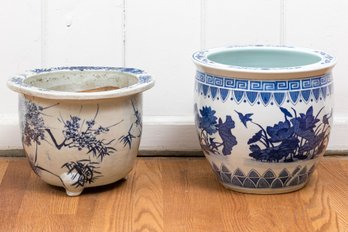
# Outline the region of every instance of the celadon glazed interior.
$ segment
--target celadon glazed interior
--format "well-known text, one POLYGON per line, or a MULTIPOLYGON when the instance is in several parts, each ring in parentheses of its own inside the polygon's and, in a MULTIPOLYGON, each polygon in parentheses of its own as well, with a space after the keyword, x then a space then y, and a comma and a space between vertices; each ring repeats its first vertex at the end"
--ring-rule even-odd
POLYGON ((320 56, 309 53, 298 51, 287 50, 281 49, 277 50, 268 48, 264 49, 244 49, 232 50, 221 52, 222 51, 209 54, 208 57, 209 60, 214 62, 227 65, 243 67, 252 68, 262 68, 266 69, 275 68, 284 68, 300 66, 311 65, 320 61, 321 60, 320 56))
POLYGON ((286 46, 275 46, 253 45, 247 46, 232 46, 220 48, 216 48, 197 52, 193 54, 193 61, 198 65, 200 70, 208 72, 212 72, 216 71, 221 75, 228 75, 229 73, 233 73, 235 77, 248 78, 252 72, 254 79, 278 79, 301 78, 309 75, 317 75, 321 73, 329 72, 336 63, 334 57, 324 52, 310 49, 286 46), (219 70, 213 69, 217 67, 219 70))

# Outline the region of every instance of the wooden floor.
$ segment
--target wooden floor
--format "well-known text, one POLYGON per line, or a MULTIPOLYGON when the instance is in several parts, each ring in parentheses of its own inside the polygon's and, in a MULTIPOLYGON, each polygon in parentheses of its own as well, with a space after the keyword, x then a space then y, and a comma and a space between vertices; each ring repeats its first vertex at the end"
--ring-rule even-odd
POLYGON ((42 182, 31 170, 25 158, 0 158, 0 231, 144 231, 207 231, 211 232, 220 231, 287 231, 291 232, 302 231, 348 231, 348 160, 341 158, 324 158, 308 185, 303 189, 293 193, 277 195, 252 195, 238 193, 224 189, 217 181, 210 168, 207 161, 203 158, 138 158, 136 166, 126 181, 122 181, 109 186, 85 190, 80 197, 67 197, 63 189, 50 186, 42 182))

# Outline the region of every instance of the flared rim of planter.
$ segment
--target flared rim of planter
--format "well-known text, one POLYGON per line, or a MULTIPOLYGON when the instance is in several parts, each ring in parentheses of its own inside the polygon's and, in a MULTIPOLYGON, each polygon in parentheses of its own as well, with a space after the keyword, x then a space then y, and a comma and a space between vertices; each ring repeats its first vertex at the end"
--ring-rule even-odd
POLYGON ((322 51, 305 48, 288 46, 260 45, 242 45, 238 46, 229 46, 209 49, 193 53, 192 58, 198 69, 207 73, 244 78, 267 79, 277 79, 302 78, 316 75, 320 75, 331 71, 331 69, 336 65, 336 59, 332 56, 322 51), (272 59, 264 66, 262 62, 255 65, 253 65, 253 61, 262 61, 266 59, 264 57, 272 59))
POLYGON ((9 88, 16 92, 27 95, 50 99, 77 100, 82 100, 105 99, 120 97, 136 94, 144 91, 154 86, 155 82, 151 76, 142 70, 134 68, 118 67, 107 67, 85 66, 76 66, 72 67, 59 67, 36 69, 31 70, 19 75, 14 76, 8 80, 7 84, 9 88), (83 74, 84 72, 103 73, 111 73, 128 75, 135 79, 135 83, 128 86, 113 90, 94 92, 78 92, 54 90, 47 88, 42 88, 26 83, 26 79, 45 74, 52 74, 67 73, 70 72, 74 72, 83 74))

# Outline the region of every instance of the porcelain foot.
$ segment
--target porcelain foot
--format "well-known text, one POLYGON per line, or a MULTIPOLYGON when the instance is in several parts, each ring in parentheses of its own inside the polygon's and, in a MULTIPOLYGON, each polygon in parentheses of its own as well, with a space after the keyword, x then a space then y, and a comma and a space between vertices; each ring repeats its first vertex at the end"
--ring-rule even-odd
POLYGON ((64 174, 60 175, 60 178, 64 185, 64 187, 68 196, 77 196, 81 194, 84 188, 80 186, 76 187, 76 181, 78 181, 78 177, 80 177, 75 173, 62 173, 64 174))
POLYGON ((71 191, 67 189, 66 190, 66 194, 71 197, 78 196, 82 193, 83 189, 82 190, 80 189, 76 191, 71 191))

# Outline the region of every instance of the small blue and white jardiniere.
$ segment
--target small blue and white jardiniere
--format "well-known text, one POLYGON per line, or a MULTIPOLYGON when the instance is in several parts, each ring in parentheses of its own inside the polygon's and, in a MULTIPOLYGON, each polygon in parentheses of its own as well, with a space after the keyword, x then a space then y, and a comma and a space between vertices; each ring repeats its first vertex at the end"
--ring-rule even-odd
POLYGON ((266 194, 290 192, 302 188, 308 181, 319 159, 325 152, 329 139, 330 129, 332 125, 333 87, 332 70, 335 64, 335 60, 332 56, 320 51, 296 47, 252 45, 253 46, 233 46, 200 51, 193 54, 193 60, 197 68, 195 79, 195 121, 200 144, 205 155, 212 167, 219 180, 225 187, 241 192, 266 194))
POLYGON ((84 188, 109 184, 125 177, 132 169, 139 147, 142 130, 142 92, 154 86, 154 80, 142 70, 129 68, 91 67, 60 67, 47 69, 37 69, 12 78, 8 82, 8 86, 13 90, 19 93, 19 113, 23 147, 30 164, 35 173, 44 181, 50 184, 64 187, 68 196, 75 196, 80 194, 84 188))

